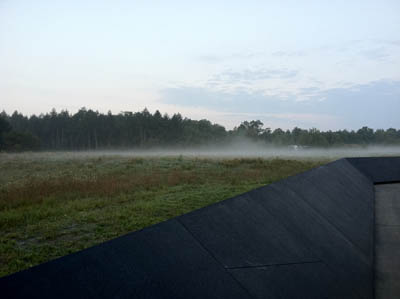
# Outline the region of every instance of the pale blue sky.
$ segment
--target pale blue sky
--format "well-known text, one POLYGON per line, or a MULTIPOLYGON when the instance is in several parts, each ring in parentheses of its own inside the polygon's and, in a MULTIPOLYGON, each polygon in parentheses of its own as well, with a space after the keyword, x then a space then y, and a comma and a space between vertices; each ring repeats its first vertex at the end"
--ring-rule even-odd
POLYGON ((400 127, 400 1, 231 1, 40 1, 0 0, 0 109, 10 113, 17 110, 27 114, 46 112, 53 108, 75 111, 83 106, 104 112, 137 111, 146 107, 151 111, 180 112, 185 116, 197 119, 206 118, 231 128, 244 120, 260 119, 271 128, 314 127, 322 129, 354 129, 365 125, 375 128, 400 127))

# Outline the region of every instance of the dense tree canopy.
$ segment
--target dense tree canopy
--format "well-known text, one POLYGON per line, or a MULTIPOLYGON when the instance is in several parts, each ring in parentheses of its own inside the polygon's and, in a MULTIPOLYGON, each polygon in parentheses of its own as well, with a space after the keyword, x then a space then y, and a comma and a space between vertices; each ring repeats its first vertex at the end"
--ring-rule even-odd
POLYGON ((315 128, 306 130, 295 127, 292 131, 288 130, 264 128, 264 124, 259 120, 245 121, 232 130, 228 131, 222 126, 214 124, 207 120, 192 120, 177 114, 170 116, 157 111, 153 114, 146 109, 140 112, 122 112, 118 114, 109 113, 105 114, 83 108, 73 115, 67 111, 58 112, 54 109, 49 113, 27 117, 17 112, 9 115, 3 111, 0 115, 0 150, 33 150, 37 149, 50 150, 89 150, 119 148, 138 148, 178 146, 184 147, 211 144, 223 144, 237 138, 243 138, 264 143, 285 146, 290 145, 327 147, 332 146, 377 145, 389 145, 400 144, 400 131, 393 128, 385 130, 381 129, 375 130, 365 127, 355 131, 342 130, 322 132, 315 128))

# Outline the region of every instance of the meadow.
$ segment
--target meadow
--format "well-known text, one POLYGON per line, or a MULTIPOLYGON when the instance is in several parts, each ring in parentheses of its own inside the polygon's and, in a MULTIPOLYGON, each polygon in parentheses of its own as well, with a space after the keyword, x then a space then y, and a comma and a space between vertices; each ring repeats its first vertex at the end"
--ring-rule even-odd
POLYGON ((254 158, 175 156, 151 156, 143 157, 128 155, 63 153, 38 153, 0 154, 0 277, 94 245, 102 242, 231 197, 258 187, 326 163, 328 159, 254 158))

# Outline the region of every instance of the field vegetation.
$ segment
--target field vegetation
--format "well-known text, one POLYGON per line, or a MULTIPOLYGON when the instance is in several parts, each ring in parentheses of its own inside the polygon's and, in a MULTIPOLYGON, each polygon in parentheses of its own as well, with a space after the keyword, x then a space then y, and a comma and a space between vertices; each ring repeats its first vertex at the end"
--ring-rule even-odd
POLYGON ((54 153, 38 153, 34 154, 0 154, 0 277, 32 266, 91 246, 121 235, 165 220, 190 211, 233 196, 319 165, 325 161, 287 159, 233 158, 160 157, 100 156, 54 153))

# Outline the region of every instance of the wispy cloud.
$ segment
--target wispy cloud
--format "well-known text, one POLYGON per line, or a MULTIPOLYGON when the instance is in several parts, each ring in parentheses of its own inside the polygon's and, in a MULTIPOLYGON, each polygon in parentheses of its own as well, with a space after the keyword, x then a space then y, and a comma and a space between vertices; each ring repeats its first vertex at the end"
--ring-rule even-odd
POLYGON ((370 41, 374 43, 375 44, 379 44, 393 46, 400 46, 400 39, 395 39, 391 40, 385 39, 374 39, 370 41))
POLYGON ((391 56, 387 53, 387 49, 384 47, 378 47, 380 48, 369 49, 360 51, 359 54, 368 59, 373 60, 378 60, 380 61, 384 59, 389 56, 391 56))
POLYGON ((228 84, 232 85, 237 84, 253 84, 259 81, 267 80, 272 79, 288 79, 296 77, 298 73, 296 70, 282 69, 277 69, 259 68, 257 69, 246 69, 237 71, 233 70, 227 70, 211 77, 208 81, 208 85, 215 86, 223 84, 228 84))
POLYGON ((261 52, 247 51, 241 51, 243 52, 225 53, 224 55, 218 54, 206 54, 195 57, 197 58, 195 59, 201 62, 216 64, 214 63, 230 62, 244 60, 249 61, 247 60, 261 58, 265 56, 265 53, 261 52))
POLYGON ((202 62, 209 63, 218 63, 222 62, 226 60, 226 57, 225 57, 218 55, 209 54, 207 55, 202 55, 197 57, 197 61, 198 60, 202 62))
POLYGON ((296 51, 278 51, 274 52, 271 54, 272 56, 283 57, 299 57, 307 55, 307 52, 303 50, 300 50, 296 51))

